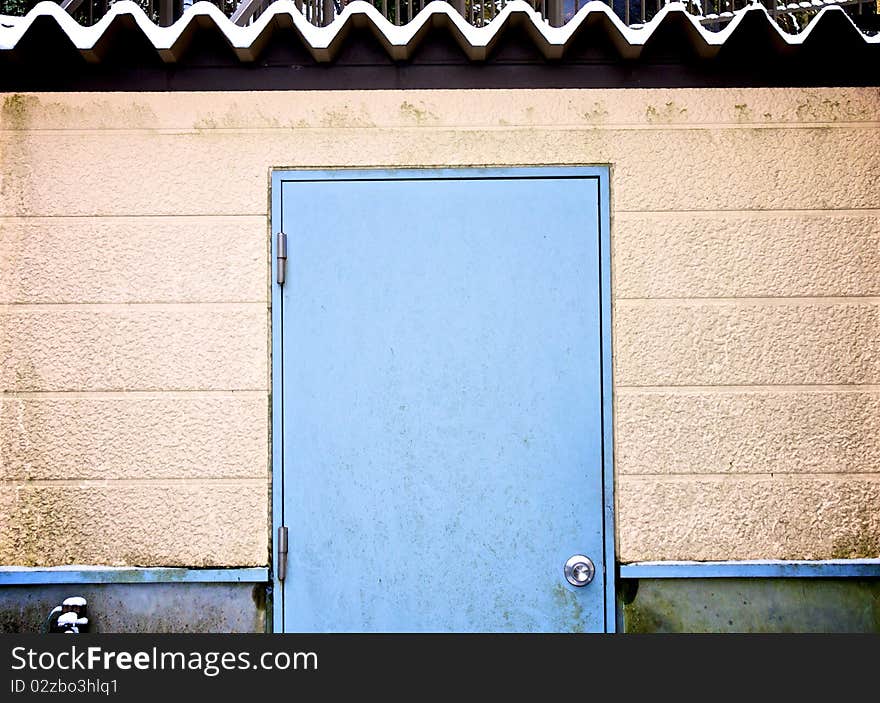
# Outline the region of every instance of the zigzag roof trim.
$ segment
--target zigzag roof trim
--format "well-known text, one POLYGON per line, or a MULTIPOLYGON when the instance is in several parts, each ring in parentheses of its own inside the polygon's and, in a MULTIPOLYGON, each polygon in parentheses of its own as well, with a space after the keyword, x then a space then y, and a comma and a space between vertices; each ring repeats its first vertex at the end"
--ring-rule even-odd
POLYGON ((42 1, 24 17, 2 17, 0 23, 0 51, 13 51, 38 19, 50 17, 88 61, 96 63, 102 60, 102 40, 113 23, 123 16, 132 19, 165 62, 174 63, 184 54, 195 26, 215 25, 242 62, 254 62, 277 25, 293 27, 316 62, 333 62, 352 27, 369 28, 393 60, 407 60, 431 27, 446 26, 465 54, 473 61, 485 61, 499 37, 510 23, 525 27, 535 44, 547 59, 561 58, 570 41, 586 22, 603 21, 612 40, 624 58, 638 58, 643 47, 664 23, 676 21, 691 25, 693 46, 701 56, 711 59, 738 29, 748 14, 760 13, 784 45, 801 46, 829 17, 844 18, 865 44, 880 44, 880 36, 865 36, 839 6, 825 6, 802 31, 794 35, 784 32, 761 5, 754 5, 737 12, 727 26, 719 32, 708 31, 678 1, 668 4, 648 23, 639 28, 626 26, 607 5, 596 0, 587 3, 562 27, 551 27, 525 0, 511 0, 487 26, 476 27, 468 23, 450 4, 437 0, 429 3, 407 25, 395 26, 368 2, 357 0, 347 5, 330 25, 323 27, 311 25, 291 0, 277 0, 251 25, 243 27, 233 24, 215 5, 199 1, 171 26, 161 27, 152 22, 138 5, 129 0, 116 3, 98 23, 90 27, 81 26, 55 2, 42 1))

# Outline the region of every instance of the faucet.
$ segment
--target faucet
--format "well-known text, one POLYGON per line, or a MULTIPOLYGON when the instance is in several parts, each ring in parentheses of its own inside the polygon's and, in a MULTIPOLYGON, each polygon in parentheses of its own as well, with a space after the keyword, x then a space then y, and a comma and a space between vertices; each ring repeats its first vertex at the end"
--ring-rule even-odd
POLYGON ((43 626, 43 632, 54 633, 77 634, 89 632, 89 620, 86 615, 87 609, 87 600, 80 596, 67 597, 60 606, 56 606, 49 614, 43 626))

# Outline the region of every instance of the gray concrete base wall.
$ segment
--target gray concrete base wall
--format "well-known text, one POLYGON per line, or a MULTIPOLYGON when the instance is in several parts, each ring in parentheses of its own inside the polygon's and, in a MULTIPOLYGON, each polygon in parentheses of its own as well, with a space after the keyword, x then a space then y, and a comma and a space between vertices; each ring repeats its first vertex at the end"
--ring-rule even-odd
POLYGON ((690 578, 686 579, 657 579, 621 580, 619 590, 618 631, 637 633, 707 633, 730 632, 761 633, 784 632, 811 633, 880 633, 880 579, 834 578, 690 578))
POLYGON ((266 631, 266 584, 238 583, 162 583, 156 584, 25 585, 0 587, 0 633, 39 633, 50 611, 68 596, 83 596, 88 602, 88 612, 92 631, 103 633, 162 633, 185 632, 241 633, 266 631))
MULTIPOLYGON (((851 633, 880 632, 880 578, 684 578, 680 579, 626 579, 619 581, 618 631, 630 633, 789 632, 851 633)), ((271 619, 267 614, 266 584, 190 583, 151 584, 28 585, 0 587, 0 633, 39 633, 50 610, 71 595, 86 597, 93 631, 104 633, 136 633, 209 632, 232 633, 265 632, 271 619)))

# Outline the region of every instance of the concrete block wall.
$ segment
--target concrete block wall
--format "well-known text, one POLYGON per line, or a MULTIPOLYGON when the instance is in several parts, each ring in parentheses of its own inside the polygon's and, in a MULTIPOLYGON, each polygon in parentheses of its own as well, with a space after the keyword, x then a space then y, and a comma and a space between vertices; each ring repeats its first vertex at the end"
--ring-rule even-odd
MULTIPOLYGON (((115 98, 123 114, 114 113, 105 101, 86 98, 86 113, 109 122, 100 125, 76 112, 54 123, 41 122, 67 105, 67 97, 5 96, 0 153, 0 321, 0 385, 4 390, 0 408, 0 564, 57 566, 67 564, 218 566, 264 565, 268 562, 269 414, 268 242, 266 216, 222 214, 194 214, 191 207, 157 209, 155 199, 185 203, 191 198, 186 187, 169 193, 148 145, 124 155, 111 145, 115 136, 144 134, 124 116, 126 99, 115 98), (125 191, 129 196, 124 207, 107 207, 105 196, 125 191), (67 144, 79 142, 88 153, 85 164, 67 144)), ((233 174, 187 172, 192 181, 214 179, 217 203, 235 186, 233 174)), ((186 154, 180 153, 175 165, 185 171, 186 154)), ((174 137, 156 134, 160 143, 174 137)))
POLYGON ((611 164, 617 538, 619 560, 880 557, 880 92, 876 89, 625 90, 27 94, 0 97, 0 563, 25 565, 92 564, 239 566, 267 564, 269 528, 269 176, 271 168, 587 164, 611 164))

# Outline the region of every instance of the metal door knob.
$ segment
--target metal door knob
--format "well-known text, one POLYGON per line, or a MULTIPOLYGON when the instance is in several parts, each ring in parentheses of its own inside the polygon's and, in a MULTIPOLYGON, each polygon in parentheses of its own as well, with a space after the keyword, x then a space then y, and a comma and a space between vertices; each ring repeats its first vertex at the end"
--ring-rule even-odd
POLYGON ((572 585, 577 587, 581 587, 585 586, 591 582, 595 575, 595 565, 589 557, 582 555, 574 555, 567 560, 564 567, 564 574, 567 581, 572 585))

